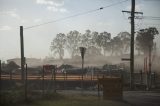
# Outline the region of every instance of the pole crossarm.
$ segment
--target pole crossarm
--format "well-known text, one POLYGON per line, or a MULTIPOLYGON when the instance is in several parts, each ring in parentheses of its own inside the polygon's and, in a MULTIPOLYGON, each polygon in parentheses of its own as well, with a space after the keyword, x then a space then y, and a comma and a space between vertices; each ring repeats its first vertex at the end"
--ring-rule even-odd
MULTIPOLYGON (((143 16, 143 12, 133 12, 136 14, 142 14, 143 16)), ((131 11, 127 11, 123 10, 122 12, 129 13, 131 13, 131 11)))

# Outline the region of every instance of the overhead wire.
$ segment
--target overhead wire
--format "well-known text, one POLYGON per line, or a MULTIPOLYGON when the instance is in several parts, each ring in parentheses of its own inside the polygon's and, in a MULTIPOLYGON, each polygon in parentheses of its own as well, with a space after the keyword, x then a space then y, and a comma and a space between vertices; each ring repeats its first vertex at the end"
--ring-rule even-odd
POLYGON ((144 0, 142 1, 151 2, 159 2, 160 0, 144 0))
POLYGON ((66 17, 55 20, 50 21, 39 24, 34 25, 26 27, 23 28, 25 29, 30 29, 36 27, 37 27, 48 24, 60 21, 64 20, 75 17, 87 14, 97 11, 107 8, 113 6, 120 4, 124 2, 126 2, 130 0, 125 0, 123 1, 118 2, 102 7, 101 7, 97 9, 91 10, 86 12, 80 13, 66 17))
MULTIPOLYGON (((155 17, 155 16, 136 16, 135 18, 137 19, 142 20, 143 23, 140 24, 140 27, 137 30, 139 30, 140 28, 142 28, 142 25, 143 25, 143 27, 146 27, 145 23, 143 21, 145 20, 155 20, 155 21, 159 21, 160 20, 160 17, 155 17)), ((149 24, 147 25, 148 26, 148 25, 151 26, 151 25, 149 25, 149 24)), ((152 26, 153 26, 153 25, 152 26)), ((154 26, 155 26, 155 25, 154 26)))
POLYGON ((137 16, 134 18, 138 19, 142 19, 155 20, 160 20, 160 17, 148 16, 137 16))

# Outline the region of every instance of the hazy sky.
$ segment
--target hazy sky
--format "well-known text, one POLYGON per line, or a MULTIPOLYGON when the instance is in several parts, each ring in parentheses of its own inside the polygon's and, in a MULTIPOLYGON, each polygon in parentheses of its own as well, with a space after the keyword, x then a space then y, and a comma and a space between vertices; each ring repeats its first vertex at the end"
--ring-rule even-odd
MULTIPOLYGON (((0 59, 3 60, 10 58, 20 57, 20 43, 19 26, 28 27, 34 25, 40 24, 46 22, 59 19, 77 14, 96 9, 125 0, 0 0, 0 59)), ((52 40, 57 33, 67 33, 72 30, 77 30, 83 34, 88 28, 92 31, 96 31, 101 32, 106 31, 112 34, 112 36, 116 36, 120 31, 126 31, 130 32, 130 21, 128 20, 129 14, 120 12, 123 10, 130 10, 131 0, 126 1, 117 5, 106 8, 102 10, 87 14, 75 17, 45 25, 29 29, 24 30, 25 57, 30 57, 43 58, 49 55, 50 51, 50 45, 52 40)), ((136 11, 142 11, 144 14, 144 16, 149 16, 160 17, 160 0, 136 0, 136 11)), ((160 33, 160 20, 148 20, 142 19, 144 20, 136 20, 136 31, 141 28, 145 28, 151 26, 156 26, 160 33)), ((160 41, 160 37, 159 39, 156 41, 160 41)))

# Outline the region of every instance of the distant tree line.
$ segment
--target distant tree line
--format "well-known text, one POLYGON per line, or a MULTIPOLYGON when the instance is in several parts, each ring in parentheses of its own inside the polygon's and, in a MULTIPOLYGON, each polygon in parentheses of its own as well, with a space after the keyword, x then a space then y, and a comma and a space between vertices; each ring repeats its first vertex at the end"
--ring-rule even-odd
MULTIPOLYGON (((129 53, 130 45, 130 40, 131 36, 129 32, 121 32, 116 35, 118 36, 113 37, 112 38, 111 33, 105 31, 100 33, 95 31, 93 32, 89 31, 91 30, 86 30, 84 34, 81 33, 75 30, 74 31, 70 31, 70 32, 66 34, 62 33, 57 34, 55 38, 52 40, 50 48, 52 53, 55 55, 58 55, 60 59, 63 59, 65 50, 70 54, 71 58, 72 58, 75 56, 79 55, 79 47, 82 46, 87 48, 86 54, 84 55, 91 56, 96 56, 101 55, 106 56, 106 54, 111 55, 121 55, 127 53, 129 53)), ((153 48, 154 44, 153 42, 155 35, 159 34, 157 29, 153 27, 149 27, 151 28, 142 29, 137 32, 137 35, 135 40, 136 48, 139 54, 144 53, 146 53, 148 45, 152 46, 153 48)))

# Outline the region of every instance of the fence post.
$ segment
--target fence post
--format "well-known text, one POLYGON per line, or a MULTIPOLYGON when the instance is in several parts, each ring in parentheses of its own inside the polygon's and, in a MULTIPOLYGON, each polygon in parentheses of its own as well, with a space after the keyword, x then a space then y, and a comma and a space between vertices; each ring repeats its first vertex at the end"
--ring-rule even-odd
POLYGON ((100 86, 98 78, 99 80, 99 74, 98 72, 97 76, 98 88, 98 97, 100 97, 100 93, 99 92, 100 90, 100 86))
POLYGON ((153 78, 152 83, 154 86, 155 88, 156 84, 155 82, 156 80, 156 74, 157 73, 153 72, 153 78))
POLYGON ((63 88, 65 91, 65 72, 63 72, 63 82, 64 80, 63 84, 63 88))
POLYGON ((67 82, 67 72, 65 72, 65 90, 66 88, 67 83, 66 85, 67 82))
POLYGON ((2 88, 1 79, 1 73, 2 69, 1 64, 1 59, 0 62, 0 101, 1 103, 1 98, 2 94, 1 96, 1 89, 2 91, 1 86, 2 88))
POLYGON ((53 67, 49 70, 51 70, 51 92, 54 87, 55 89, 55 84, 53 88, 53 84, 52 86, 53 83, 54 71, 53 67))
POLYGON ((54 66, 54 91, 56 94, 56 66, 54 66))
POLYGON ((27 102, 28 97, 27 99, 27 74, 28 68, 26 63, 25 77, 25 99, 27 102))
POLYGON ((12 70, 8 71, 10 72, 10 82, 12 79, 12 70))
POLYGON ((44 98, 44 67, 43 65, 42 74, 42 95, 44 98))
POLYGON ((100 98, 100 88, 99 79, 98 82, 98 98, 100 98))
POLYGON ((144 83, 143 82, 142 74, 142 70, 140 70, 140 84, 144 83))

